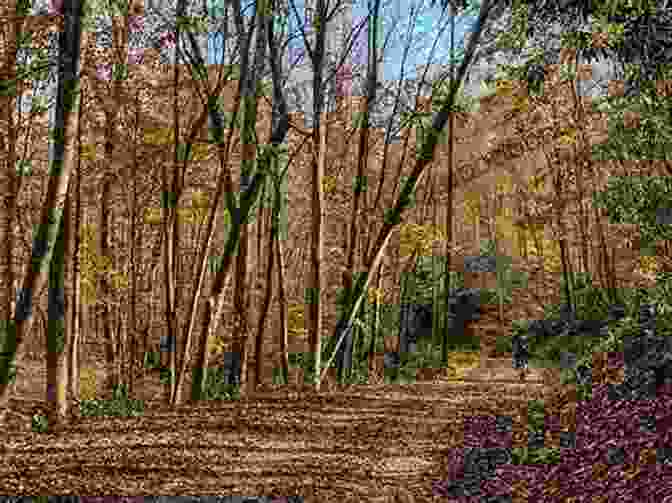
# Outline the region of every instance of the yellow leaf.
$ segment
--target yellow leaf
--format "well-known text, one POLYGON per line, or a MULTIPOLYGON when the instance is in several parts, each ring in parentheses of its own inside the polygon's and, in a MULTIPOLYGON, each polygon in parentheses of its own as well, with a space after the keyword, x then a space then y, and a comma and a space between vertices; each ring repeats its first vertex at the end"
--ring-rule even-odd
POLYGON ((527 112, 529 108, 529 99, 525 96, 515 96, 513 99, 513 107, 514 111, 523 112, 527 112))
POLYGON ((96 154, 96 147, 94 143, 94 145, 88 144, 84 144, 80 146, 80 159, 89 161, 91 160, 95 160, 96 154))
POLYGON ((156 225, 161 223, 161 212, 159 208, 146 208, 143 217, 143 222, 149 225, 156 225))
POLYGON ((506 174, 498 177, 496 187, 497 193, 502 194, 508 194, 512 192, 513 186, 513 181, 510 175, 506 174))
POLYGON ((526 255, 527 250, 528 246, 527 247, 528 239, 528 232, 525 228, 517 227, 516 230, 517 239, 516 242, 517 243, 516 252, 518 256, 522 256, 526 255))
POLYGON ((197 190, 192 193, 191 198, 192 208, 204 209, 208 207, 208 199, 206 195, 201 191, 197 190))
POLYGON ((467 219, 471 223, 475 223, 480 216, 480 193, 473 191, 468 191, 465 195, 465 211, 467 219))
POLYGON ((117 290, 122 289, 127 289, 129 285, 129 281, 127 275, 121 272, 116 272, 111 275, 111 281, 113 288, 117 290))
POLYGON ((209 153, 209 144, 203 143, 198 143, 193 145, 192 146, 192 159, 195 161, 204 161, 208 159, 209 153))
POLYGON ((368 302, 371 304, 378 302, 379 304, 382 303, 384 295, 384 291, 383 289, 371 288, 371 286, 368 290, 368 302))
POLYGON ((561 135, 559 139, 560 143, 567 145, 572 145, 576 143, 576 135, 577 133, 575 128, 564 128, 561 135))
POLYGON ((177 212, 178 218, 181 223, 185 223, 194 224, 197 220, 197 216, 194 211, 190 208, 178 208, 177 212))
POLYGON ((172 142, 173 138, 173 133, 171 128, 152 128, 145 132, 144 133, 144 143, 159 146, 168 144, 172 142))
POLYGON ((96 396, 97 389, 96 380, 96 374, 95 369, 85 367, 80 370, 79 378, 80 380, 79 387, 80 399, 85 400, 93 400, 96 396))
POLYGON ((648 276, 654 277, 656 273, 660 270, 660 265, 656 257, 650 256, 641 256, 639 260, 639 264, 638 272, 643 275, 648 276))
POLYGON ((512 217, 505 214, 503 215, 496 215, 496 231, 499 238, 504 239, 509 239, 513 237, 514 233, 514 222, 512 217))
POLYGON ((528 191, 532 193, 538 194, 544 191, 544 180, 543 176, 536 176, 532 175, 528 182, 528 191))
POLYGON ((497 96, 503 97, 511 95, 513 90, 513 82, 509 80, 498 80, 496 83, 496 92, 497 96))
POLYGON ((327 194, 333 192, 336 187, 336 177, 332 176, 324 176, 322 180, 322 187, 323 193, 327 194))

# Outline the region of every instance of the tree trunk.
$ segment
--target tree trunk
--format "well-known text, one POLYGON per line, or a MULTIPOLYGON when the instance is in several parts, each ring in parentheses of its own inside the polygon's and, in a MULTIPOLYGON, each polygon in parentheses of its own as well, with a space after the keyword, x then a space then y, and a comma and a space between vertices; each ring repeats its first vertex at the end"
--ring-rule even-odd
MULTIPOLYGON (((16 280, 12 257, 15 250, 14 228, 16 219, 16 203, 18 195, 18 184, 16 167, 17 159, 17 132, 14 118, 16 107, 16 95, 9 94, 0 97, 1 111, 7 122, 7 144, 4 134, 0 135, 0 147, 4 160, 2 167, 3 176, 0 180, 0 240, 3 244, 2 253, 0 257, 0 282, 5 285, 14 285, 16 280)), ((10 81, 16 78, 17 37, 21 30, 21 18, 15 17, 13 21, 4 25, 6 29, 7 41, 11 44, 8 48, 8 58, 0 67, 0 80, 10 81)), ((13 309, 11 304, 16 301, 14 288, 0 288, 0 338, 11 318, 13 309)))
MULTIPOLYGON (((450 113, 448 118, 449 126, 448 178, 448 198, 446 218, 446 237, 444 281, 445 299, 445 313, 447 317, 449 312, 450 278, 450 274, 452 258, 453 229, 454 181, 454 113, 450 113)), ((452 63, 454 56, 455 20, 452 3, 451 5, 451 46, 450 50, 451 54, 450 81, 451 87, 453 86, 454 66, 452 63)), ((442 349, 442 361, 444 365, 448 366, 448 319, 446 319, 446 325, 443 332, 442 349)))
POLYGON ((75 200, 75 223, 71 238, 67 242, 72 242, 72 246, 69 256, 72 257, 72 300, 68 318, 70 337, 68 370, 69 368, 68 383, 68 392, 71 400, 75 401, 79 401, 79 348, 80 324, 82 317, 81 312, 81 280, 79 260, 80 254, 81 202, 80 182, 81 178, 81 159, 77 166, 74 189, 73 191, 75 200))
MULTIPOLYGON (((375 356, 375 340, 379 331, 380 319, 380 304, 377 294, 375 305, 373 331, 372 330, 370 345, 368 353, 368 360, 369 378, 373 377, 375 356)), ((378 269, 377 291, 380 291, 383 277, 384 264, 381 263, 378 269)), ((372 384, 372 380, 368 382, 372 384)))
POLYGON ((177 216, 177 207, 180 195, 179 190, 178 171, 178 151, 180 139, 179 128, 178 96, 179 68, 177 61, 177 53, 180 41, 180 26, 176 25, 175 39, 176 43, 176 57, 174 70, 173 93, 173 109, 174 147, 172 169, 172 182, 169 189, 167 167, 165 162, 162 167, 162 187, 165 195, 162 202, 162 218, 166 239, 164 243, 164 313, 167 332, 166 335, 168 343, 169 367, 170 377, 164 391, 164 398, 167 404, 175 403, 176 393, 176 358, 178 330, 176 316, 176 250, 179 237, 179 228, 177 216))
POLYGON ((66 249, 67 238, 66 233, 69 226, 70 212, 69 197, 66 197, 64 208, 49 270, 48 311, 47 345, 46 350, 46 367, 47 375, 46 398, 49 422, 49 428, 58 428, 65 424, 68 418, 68 407, 66 390, 68 370, 66 357, 69 351, 69 343, 67 333, 65 310, 64 267, 67 262, 66 249))
MULTIPOLYGON (((269 258, 266 270, 265 285, 266 283, 264 298, 261 309, 255 341, 255 355, 257 355, 255 373, 255 386, 261 383, 261 377, 263 374, 263 359, 261 358, 263 347, 263 338, 265 322, 268 313, 272 295, 272 275, 275 255, 274 250, 274 240, 277 239, 277 229, 272 221, 269 236, 269 258)), ((274 214, 275 212, 275 206, 281 204, 279 197, 274 203, 274 214)), ((274 218, 270 215, 269 221, 274 218)), ((260 261, 262 255, 258 255, 260 261)))
MULTIPOLYGON (((312 218, 311 277, 311 287, 314 294, 311 298, 311 326, 310 331, 311 337, 310 344, 315 360, 315 376, 312 384, 317 392, 319 392, 319 376, 321 368, 321 359, 322 311, 321 307, 322 291, 322 278, 321 265, 323 256, 324 240, 322 230, 322 224, 324 216, 324 199, 322 182, 324 178, 324 174, 326 155, 326 142, 328 126, 325 120, 320 138, 318 151, 313 160, 313 169, 312 218)), ((321 121, 316 117, 315 127, 317 128, 321 121)), ((321 98, 321 92, 315 99, 321 98)), ((316 109, 321 111, 321 105, 316 109)))
MULTIPOLYGON (((23 80, 18 80, 16 93, 6 93, 0 97, 0 112, 6 119, 7 128, 6 143, 4 134, 0 134, 0 155, 4 160, 1 168, 4 176, 0 178, 0 241, 4 245, 0 256, 0 283, 12 287, 0 288, 0 348, 9 335, 16 307, 18 288, 18 277, 15 270, 12 257, 15 252, 16 242, 14 231, 17 219, 16 208, 19 189, 19 181, 17 173, 17 126, 14 121, 15 117, 17 96, 22 96, 24 88, 23 80)), ((18 38, 21 32, 22 18, 16 15, 16 9, 10 4, 6 4, 10 14, 14 16, 11 22, 3 23, 3 35, 5 36, 7 57, 0 65, 0 81, 12 81, 16 78, 18 42, 18 38)))
MULTIPOLYGON (((136 230, 137 208, 137 183, 134 183, 129 197, 130 229, 129 243, 130 257, 131 291, 130 300, 130 328, 131 344, 132 348, 131 353, 130 371, 128 376, 129 396, 133 393, 134 380, 138 358, 143 358, 138 353, 138 340, 139 334, 137 322, 137 290, 138 272, 136 252, 136 230)), ((134 159, 130 171, 130 180, 137 180, 137 172, 138 162, 134 152, 134 159)), ((136 112, 138 115, 140 110, 138 96, 136 93, 136 112)), ((136 122, 139 122, 137 115, 136 122)), ((144 367, 141 362, 140 367, 144 367)))
MULTIPOLYGON (((108 279, 104 274, 100 279, 100 286, 102 303, 97 310, 101 313, 100 317, 105 345, 106 376, 104 386, 104 393, 113 390, 119 383, 119 377, 116 372, 116 347, 112 322, 112 314, 110 304, 110 289, 108 279)), ((99 219, 100 237, 100 256, 109 258, 111 253, 109 245, 109 231, 108 227, 109 223, 111 191, 112 178, 108 175, 104 175, 104 179, 102 187, 100 221, 99 219)), ((105 149, 109 160, 111 156, 112 144, 109 142, 105 149)), ((95 337, 99 336, 96 332, 95 337)))

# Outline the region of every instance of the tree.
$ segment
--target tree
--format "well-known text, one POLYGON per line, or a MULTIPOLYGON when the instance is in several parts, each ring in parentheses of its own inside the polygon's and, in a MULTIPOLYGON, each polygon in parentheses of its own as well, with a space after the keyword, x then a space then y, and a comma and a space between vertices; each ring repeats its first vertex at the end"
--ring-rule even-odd
POLYGON ((57 63, 53 57, 48 57, 44 48, 49 22, 42 17, 29 16, 30 5, 23 2, 8 2, 1 11, 4 45, 0 74, 0 105, 2 112, 0 142, 2 173, 0 177, 0 240, 3 244, 0 260, 0 283, 12 287, 0 289, 0 339, 4 339, 12 321, 17 299, 19 275, 14 265, 17 255, 23 258, 20 238, 15 231, 20 222, 20 205, 23 195, 30 196, 26 182, 32 174, 35 148, 30 144, 31 133, 41 133, 45 128, 35 121, 52 106, 47 99, 33 99, 27 120, 23 108, 28 79, 32 80, 35 89, 41 87, 45 81, 57 74, 57 63))
POLYGON ((0 357, 0 422, 4 422, 9 400, 9 371, 15 360, 23 358, 24 338, 30 331, 33 321, 32 305, 34 296, 44 285, 48 268, 51 261, 55 243, 58 235, 62 213, 74 160, 74 137, 72 132, 76 130, 78 117, 74 108, 78 106, 79 88, 78 70, 80 49, 82 4, 76 0, 65 4, 63 10, 64 28, 59 37, 59 70, 54 132, 54 157, 51 167, 51 175, 47 189, 47 196, 43 206, 38 230, 33 246, 31 261, 26 273, 17 303, 13 326, 9 330, 0 357))

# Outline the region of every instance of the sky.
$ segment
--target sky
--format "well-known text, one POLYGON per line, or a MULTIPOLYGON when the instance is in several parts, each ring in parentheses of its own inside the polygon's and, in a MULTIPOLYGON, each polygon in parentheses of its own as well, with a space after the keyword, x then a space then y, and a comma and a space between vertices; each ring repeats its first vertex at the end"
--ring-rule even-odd
MULTIPOLYGON (((381 27, 379 31, 379 47, 385 45, 381 78, 387 81, 397 81, 401 78, 402 62, 404 69, 404 79, 417 79, 416 68, 427 64, 448 65, 450 49, 450 22, 449 11, 442 8, 440 0, 436 0, 434 7, 429 0, 381 0, 381 27), (409 30, 411 34, 410 49, 404 62, 404 51, 408 43, 409 30), (411 12, 416 14, 411 22, 411 12), (432 50, 436 40, 436 47, 432 50)), ((455 18, 455 36, 456 64, 460 63, 465 44, 465 35, 474 32, 480 5, 480 0, 472 0, 467 13, 455 18)), ((480 82, 486 77, 495 73, 496 65, 502 63, 512 63, 509 55, 501 54, 496 56, 493 63, 479 62, 469 69, 469 81, 464 83, 464 93, 474 96, 480 94, 480 82)), ((368 58, 367 49, 367 28, 365 23, 353 45, 352 63, 365 67, 368 58)), ((345 29, 349 31, 365 22, 371 0, 353 0, 352 20, 345 29)), ((290 62, 307 61, 303 40, 298 37, 290 42, 288 54, 290 62)), ((613 72, 608 61, 593 62, 593 75, 597 81, 613 72)), ((219 59, 215 41, 211 38, 208 52, 209 62, 213 63, 219 59)), ((578 92, 594 95, 604 94, 605 90, 587 85, 578 92)), ((301 22, 305 23, 304 9, 306 0, 294 0, 301 22)), ((299 33, 296 15, 293 11, 289 19, 289 33, 299 33)), ((247 0, 242 3, 249 6, 248 15, 253 13, 254 1, 247 0)), ((224 0, 208 0, 209 5, 224 0)))
MULTIPOLYGON (((404 48, 408 43, 406 39, 410 24, 412 30, 411 41, 411 49, 404 64, 405 69, 404 78, 416 79, 416 65, 426 65, 437 33, 444 27, 432 59, 435 62, 446 63, 450 45, 449 13, 444 14, 439 1, 432 8, 427 0, 381 0, 381 21, 382 31, 378 34, 379 46, 383 45, 390 33, 384 56, 383 75, 384 79, 390 81, 400 79, 404 48), (409 12, 412 7, 417 14, 414 24, 409 21, 409 12)), ((464 34, 471 30, 476 20, 478 12, 477 6, 473 16, 456 16, 455 47, 464 47, 464 34)), ((367 39, 367 31, 365 26, 359 33, 353 51, 353 63, 366 65, 367 59, 366 43, 367 39)), ((368 10, 368 0, 353 0, 352 23, 349 28, 358 27, 366 18, 368 10)), ((289 57, 292 62, 301 57, 304 42, 299 38, 290 43, 289 57)), ((209 60, 211 64, 218 60, 217 45, 213 36, 209 44, 209 60)), ((296 9, 300 17, 300 22, 305 23, 305 0, 295 0, 296 9)), ((296 16, 293 12, 289 21, 291 34, 299 31, 296 16)), ((210 6, 216 0, 208 0, 210 6)), ((249 13, 253 12, 251 6, 249 13)))
MULTIPOLYGON (((412 79, 416 78, 416 65, 425 65, 429 60, 431 50, 438 33, 443 29, 432 58, 433 62, 442 64, 448 61, 450 49, 450 29, 448 12, 444 13, 439 0, 431 7, 427 1, 391 0, 383 10, 383 31, 386 35, 392 31, 392 37, 385 52, 384 61, 384 74, 385 80, 396 80, 400 78, 404 53, 404 49, 408 44, 405 40, 410 26, 412 30, 411 50, 408 51, 404 74, 412 79), (414 23, 409 20, 409 14, 411 7, 418 13, 414 23)), ((473 30, 478 14, 477 9, 473 16, 455 16, 455 48, 464 48, 464 34, 473 30)), ((353 8, 353 18, 357 16, 365 20, 368 9, 365 2, 359 1, 353 8)))
MULTIPOLYGON (((437 0, 432 7, 429 0, 381 0, 381 29, 379 35, 379 46, 386 45, 380 77, 388 82, 400 80, 403 59, 410 25, 411 37, 411 46, 404 64, 404 79, 417 79, 416 67, 429 63, 445 65, 449 62, 450 33, 449 12, 441 7, 441 0, 437 0), (434 43, 438 40, 436 48, 430 62, 429 57, 434 43), (411 23, 410 14, 412 10, 418 14, 411 23)), ((487 76, 493 74, 495 63, 510 63, 506 55, 499 55, 492 64, 480 62, 469 70, 469 81, 464 84, 465 94, 478 95, 480 81, 487 76)), ((455 39, 456 55, 464 48, 464 37, 474 29, 480 3, 476 3, 471 9, 470 15, 456 16, 455 39)), ((367 32, 365 24, 352 48, 352 62, 365 68, 367 60, 367 32)), ((353 0, 352 17, 345 28, 347 32, 365 22, 370 0, 353 0)), ((163 14, 174 12, 176 0, 145 0, 146 11, 156 9, 163 14)), ((212 64, 219 61, 216 39, 210 36, 202 38, 203 48, 208 56, 208 63, 212 64)), ((288 56, 292 62, 301 58, 307 62, 302 39, 298 37, 290 43, 288 56)), ((609 73, 609 63, 593 63, 593 75, 597 78, 604 78, 605 72, 609 73)), ((305 0, 294 0, 301 22, 305 23, 305 0)), ((245 15, 252 16, 255 0, 242 0, 245 15)), ((298 27, 296 16, 293 11, 289 18, 289 33, 297 33, 298 27)), ((215 13, 212 9, 222 5, 225 0, 206 0, 210 12, 215 13)), ((166 62, 174 61, 171 49, 164 54, 166 62)), ((45 4, 50 0, 37 0, 33 6, 36 11, 39 5, 45 4)), ((312 80, 312 73, 304 73, 300 80, 312 80)), ((188 6, 203 4, 188 0, 188 6)), ((29 106, 29 100, 24 100, 23 106, 29 106)), ((361 69, 355 71, 362 76, 361 69)), ((330 4, 334 4, 336 0, 330 0, 330 4)))

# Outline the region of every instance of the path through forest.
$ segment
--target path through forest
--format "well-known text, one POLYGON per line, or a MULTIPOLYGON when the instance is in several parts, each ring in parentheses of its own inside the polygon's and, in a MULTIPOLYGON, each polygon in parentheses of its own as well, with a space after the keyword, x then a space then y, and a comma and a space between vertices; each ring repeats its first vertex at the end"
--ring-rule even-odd
MULTIPOLYGON (((170 410, 157 401, 150 402, 141 418, 83 418, 55 436, 23 431, 3 432, 0 444, 0 494, 179 495, 183 494, 304 495, 307 501, 386 501, 387 491, 403 488, 411 493, 415 501, 432 501, 431 482, 445 477, 445 453, 448 448, 462 445, 462 419, 474 415, 507 415, 513 417, 513 446, 527 443, 527 400, 543 398, 545 389, 535 370, 523 385, 510 378, 504 361, 491 361, 493 369, 475 369, 463 382, 437 381, 400 385, 396 384, 352 386, 317 395, 309 391, 296 392, 285 389, 265 392, 238 402, 211 402, 170 410)), ((23 399, 19 396, 12 404, 20 407, 23 399)))

